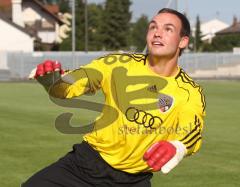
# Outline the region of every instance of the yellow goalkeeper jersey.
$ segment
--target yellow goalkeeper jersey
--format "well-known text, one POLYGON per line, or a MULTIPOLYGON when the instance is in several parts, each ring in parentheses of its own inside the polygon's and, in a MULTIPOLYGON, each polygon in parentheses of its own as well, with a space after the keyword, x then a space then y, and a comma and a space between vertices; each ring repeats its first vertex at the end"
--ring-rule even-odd
POLYGON ((146 172, 151 170, 143 159, 144 152, 154 143, 161 140, 180 140, 186 147, 189 155, 198 151, 202 142, 203 119, 205 115, 205 102, 201 87, 197 84, 179 67, 176 75, 171 77, 162 77, 152 71, 148 65, 148 56, 141 54, 111 54, 92 61, 93 62, 68 73, 50 89, 50 94, 56 97, 63 98, 70 98, 82 95, 87 92, 94 93, 101 88, 105 96, 105 104, 101 114, 94 123, 94 129, 82 137, 96 150, 97 150, 106 162, 116 169, 131 173, 146 172))

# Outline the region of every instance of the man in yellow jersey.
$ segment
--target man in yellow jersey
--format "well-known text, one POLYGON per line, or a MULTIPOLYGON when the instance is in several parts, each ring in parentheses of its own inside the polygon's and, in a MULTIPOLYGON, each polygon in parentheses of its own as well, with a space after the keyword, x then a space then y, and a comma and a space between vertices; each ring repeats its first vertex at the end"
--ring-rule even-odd
POLYGON ((178 59, 184 49, 189 44, 190 26, 186 17, 177 11, 170 9, 162 9, 154 16, 149 25, 146 39, 148 51, 146 55, 140 54, 111 54, 94 60, 90 63, 75 70, 63 73, 59 63, 48 61, 38 65, 34 76, 45 88, 52 97, 67 99, 79 96, 85 93, 94 93, 101 88, 105 96, 105 104, 101 114, 96 120, 89 130, 80 129, 79 133, 86 132, 82 143, 74 145, 72 151, 53 164, 35 174, 22 187, 89 187, 96 186, 105 187, 109 186, 118 187, 151 187, 150 180, 154 171, 159 171, 163 173, 169 173, 186 156, 192 155, 199 150, 202 140, 203 119, 205 115, 205 102, 201 87, 194 82, 178 65, 178 59))

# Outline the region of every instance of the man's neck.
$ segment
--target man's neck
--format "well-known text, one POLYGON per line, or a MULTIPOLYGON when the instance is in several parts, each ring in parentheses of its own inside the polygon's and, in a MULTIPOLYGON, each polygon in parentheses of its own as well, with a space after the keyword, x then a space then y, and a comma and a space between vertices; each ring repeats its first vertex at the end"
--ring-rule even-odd
POLYGON ((158 57, 154 57, 150 55, 149 54, 148 59, 149 63, 148 64, 149 68, 154 72, 159 75, 162 76, 168 77, 176 75, 176 74, 178 70, 177 59, 178 61, 178 56, 174 56, 173 58, 158 57))

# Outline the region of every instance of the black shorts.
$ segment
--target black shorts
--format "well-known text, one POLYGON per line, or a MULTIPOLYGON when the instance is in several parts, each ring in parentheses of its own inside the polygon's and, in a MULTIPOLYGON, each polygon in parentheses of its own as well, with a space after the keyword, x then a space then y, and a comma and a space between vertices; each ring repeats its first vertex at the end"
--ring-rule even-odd
POLYGON ((49 166, 38 172, 26 181, 21 187, 96 187, 94 186, 101 187, 151 187, 150 179, 152 178, 152 173, 144 173, 132 174, 115 169, 105 162, 98 152, 93 149, 90 145, 85 142, 80 143, 73 146, 73 150, 63 157, 56 162, 49 166))

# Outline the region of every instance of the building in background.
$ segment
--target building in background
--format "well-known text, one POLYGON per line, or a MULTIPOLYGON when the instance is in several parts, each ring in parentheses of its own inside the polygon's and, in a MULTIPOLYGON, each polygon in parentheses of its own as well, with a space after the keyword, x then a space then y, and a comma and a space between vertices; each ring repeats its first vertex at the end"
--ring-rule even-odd
MULTIPOLYGON (((229 25, 226 23, 218 19, 214 19, 207 21, 208 22, 201 23, 200 27, 201 33, 201 39, 202 41, 207 43, 211 43, 213 38, 215 37, 217 32, 222 30, 228 27, 229 25)), ((192 32, 194 35, 196 27, 195 29, 195 27, 191 30, 194 32, 192 32)))
POLYGON ((30 33, 24 28, 10 21, 2 15, 0 13, 0 29, 1 27, 0 36, 0 51, 17 51, 32 52, 34 49, 34 41, 37 41, 38 38, 34 35, 30 33))
MULTIPOLYGON (((234 16, 233 21, 232 25, 231 25, 228 27, 216 33, 217 36, 229 36, 231 35, 232 37, 236 37, 236 39, 234 39, 239 41, 240 31, 240 20, 239 22, 236 16, 235 18, 234 16)), ((237 47, 233 47, 233 53, 236 54, 240 54, 240 50, 239 43, 238 41, 238 45, 237 47)))
POLYGON ((233 21, 232 25, 229 26, 223 29, 216 33, 218 35, 226 35, 233 34, 240 35, 240 20, 239 22, 235 16, 233 19, 233 21))
MULTIPOLYGON (((70 30, 69 25, 69 20, 66 25, 66 18, 62 16, 62 17, 57 16, 60 14, 58 4, 44 5, 36 0, 0 0, 0 8, 1 12, 4 16, 5 21, 11 22, 16 25, 17 25, 32 36, 37 36, 35 37, 34 48, 37 50, 51 50, 57 43, 61 43, 64 39, 68 37, 66 33, 70 30)), ((0 35, 4 34, 3 28, 2 30, 1 28, 0 35)), ((16 45, 19 43, 16 37, 16 45)), ((69 15, 67 19, 71 18, 69 15)), ((9 35, 8 38, 13 36, 9 35)))
POLYGON ((229 26, 228 24, 224 22, 217 19, 212 19, 214 20, 211 20, 207 22, 201 24, 201 33, 202 35, 201 40, 208 43, 211 43, 213 38, 215 37, 217 32, 226 28, 229 26))

